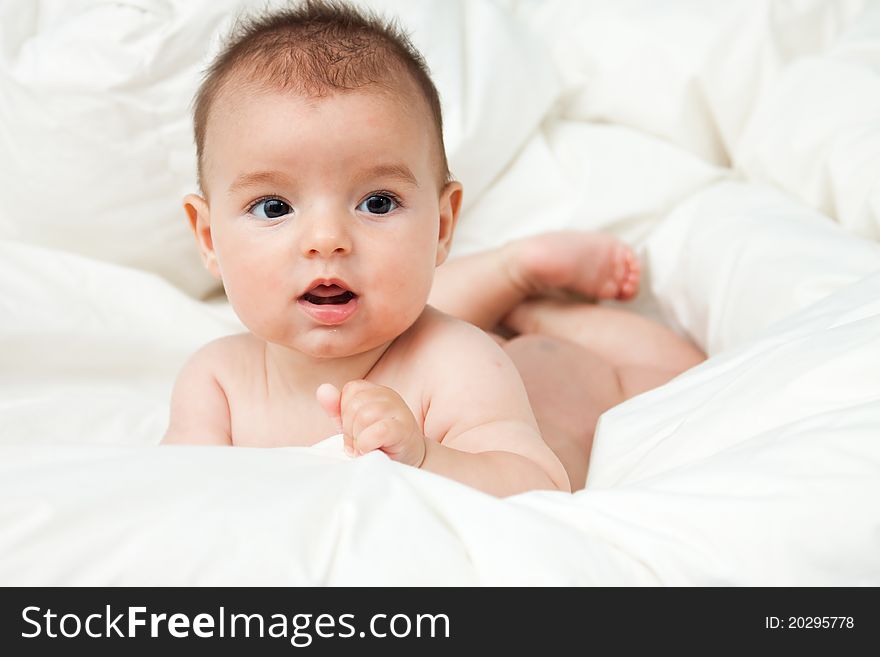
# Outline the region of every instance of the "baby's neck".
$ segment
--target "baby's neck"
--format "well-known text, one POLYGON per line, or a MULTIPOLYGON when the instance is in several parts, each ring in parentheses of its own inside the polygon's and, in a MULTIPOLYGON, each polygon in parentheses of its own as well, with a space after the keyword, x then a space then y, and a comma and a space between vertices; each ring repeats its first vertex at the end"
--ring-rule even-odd
POLYGON ((379 346, 369 351, 341 358, 318 358, 277 344, 265 342, 265 362, 267 381, 270 388, 283 390, 300 395, 313 395, 318 386, 323 383, 331 383, 340 390, 348 381, 365 378, 385 353, 391 342, 379 346))

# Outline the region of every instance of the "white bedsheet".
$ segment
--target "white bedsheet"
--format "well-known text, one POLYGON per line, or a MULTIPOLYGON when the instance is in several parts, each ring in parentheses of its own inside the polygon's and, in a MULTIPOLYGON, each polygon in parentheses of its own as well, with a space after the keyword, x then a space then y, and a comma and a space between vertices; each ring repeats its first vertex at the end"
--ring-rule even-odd
POLYGON ((312 449, 156 448, 165 426, 172 383, 185 358, 204 342, 241 328, 226 303, 199 301, 211 286, 196 271, 183 217, 164 209, 192 182, 183 90, 204 56, 205 44, 181 37, 200 18, 206 42, 227 19, 220 2, 200 15, 198 3, 46 4, 0 18, 0 140, 11 155, 0 162, 0 584, 698 584, 880 585, 880 246, 876 242, 880 126, 850 114, 854 103, 870 103, 879 74, 870 65, 880 39, 875 2, 758 2, 750 13, 727 2, 666 2, 662 17, 651 0, 616 2, 385 2, 407 18, 435 73, 447 111, 451 157, 470 198, 456 248, 459 254, 553 226, 610 230, 636 243, 646 265, 644 290, 632 308, 661 318, 699 343, 713 356, 701 366, 604 414, 598 427, 587 490, 574 494, 534 492, 502 501, 375 454, 350 461, 339 452, 338 437, 312 449), (817 107, 818 123, 800 102, 804 66, 835 67, 844 61, 871 84, 845 87, 851 102, 817 107), (64 123, 65 107, 76 117, 94 105, 116 122, 64 123), (129 136, 133 166, 114 169, 129 136), (95 29, 116 24, 101 42, 95 29), (65 156, 50 158, 53 142, 65 156))

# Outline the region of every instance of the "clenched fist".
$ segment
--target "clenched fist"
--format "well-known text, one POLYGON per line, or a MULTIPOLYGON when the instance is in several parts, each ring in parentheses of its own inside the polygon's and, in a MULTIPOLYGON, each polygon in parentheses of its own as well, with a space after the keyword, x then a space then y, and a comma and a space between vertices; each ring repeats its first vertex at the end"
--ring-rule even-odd
POLYGON ((345 449, 349 455, 359 455, 378 449, 396 461, 420 468, 426 455, 426 440, 413 414, 402 398, 392 389, 363 380, 355 380, 347 383, 340 392, 335 386, 327 383, 320 385, 316 392, 318 402, 344 435, 345 449))

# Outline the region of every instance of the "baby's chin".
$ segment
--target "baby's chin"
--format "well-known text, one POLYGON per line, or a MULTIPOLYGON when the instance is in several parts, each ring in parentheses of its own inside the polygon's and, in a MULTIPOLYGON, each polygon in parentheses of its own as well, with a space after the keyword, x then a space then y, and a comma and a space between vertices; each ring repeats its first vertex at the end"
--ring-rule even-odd
POLYGON ((372 336, 366 339, 362 338, 356 341, 349 339, 338 330, 328 327, 321 336, 311 336, 294 340, 269 341, 315 359, 339 359, 353 357, 386 346, 398 336, 372 336))

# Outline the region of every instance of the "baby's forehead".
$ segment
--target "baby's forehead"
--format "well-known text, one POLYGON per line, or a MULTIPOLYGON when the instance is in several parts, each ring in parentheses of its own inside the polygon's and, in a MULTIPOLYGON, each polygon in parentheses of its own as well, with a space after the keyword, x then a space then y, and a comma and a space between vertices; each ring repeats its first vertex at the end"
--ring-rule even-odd
POLYGON ((376 113, 384 118, 390 119, 391 114, 406 116, 408 121, 419 133, 429 135, 428 150, 441 167, 442 141, 436 136, 430 108, 415 83, 403 77, 389 83, 365 85, 352 90, 326 89, 310 89, 295 85, 279 85, 250 77, 243 77, 232 79, 218 91, 208 115, 204 139, 205 171, 211 171, 211 142, 219 138, 225 141, 230 137, 235 140, 252 133, 253 129, 266 125, 256 117, 248 117, 248 108, 259 102, 265 112, 283 114, 291 104, 315 108, 325 101, 334 97, 348 95, 365 96, 369 99, 385 105, 386 110, 379 106, 376 113))
POLYGON ((338 95, 353 94, 376 95, 398 101, 404 106, 411 106, 420 95, 416 87, 403 78, 361 85, 354 88, 332 88, 313 84, 306 80, 289 80, 282 83, 269 79, 265 79, 251 75, 231 75, 218 90, 213 100, 210 114, 222 111, 234 111, 242 98, 257 96, 287 97, 298 101, 316 105, 323 100, 338 95))
MULTIPOLYGON (((433 120, 427 102, 419 100, 420 96, 414 85, 370 85, 351 90, 319 90, 285 87, 254 80, 241 80, 221 90, 209 111, 205 135, 205 151, 210 150, 209 143, 218 139, 246 137, 261 129, 286 132, 295 130, 302 113, 319 112, 324 104, 335 104, 348 109, 339 123, 314 126, 316 130, 344 130, 350 125, 357 126, 367 113, 377 125, 400 127, 403 120, 408 134, 414 133, 434 135, 433 120)), ((442 144, 432 144, 428 148, 442 148, 442 144)), ((432 143, 439 140, 431 137, 432 143)))

